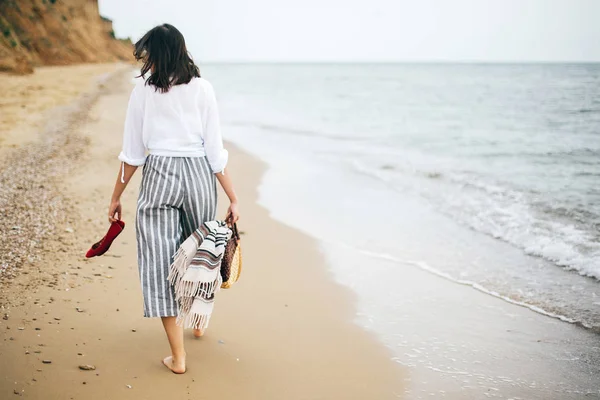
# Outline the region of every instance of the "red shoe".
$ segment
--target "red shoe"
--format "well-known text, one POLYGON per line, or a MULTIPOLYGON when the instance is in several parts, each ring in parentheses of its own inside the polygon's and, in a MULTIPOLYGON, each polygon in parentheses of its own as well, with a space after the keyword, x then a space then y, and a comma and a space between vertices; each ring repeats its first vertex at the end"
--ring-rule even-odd
POLYGON ((86 258, 103 255, 108 250, 111 245, 113 241, 123 230, 125 226, 125 222, 118 220, 111 224, 107 233, 100 241, 96 243, 90 248, 86 254, 86 258))

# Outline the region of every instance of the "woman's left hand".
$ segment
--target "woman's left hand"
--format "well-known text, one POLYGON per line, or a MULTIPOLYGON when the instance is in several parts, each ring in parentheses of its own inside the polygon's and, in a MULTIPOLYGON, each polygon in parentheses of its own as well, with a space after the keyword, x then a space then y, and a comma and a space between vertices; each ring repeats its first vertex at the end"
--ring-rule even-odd
POLYGON ((232 202, 229 207, 227 211, 226 222, 231 226, 238 221, 240 216, 239 214, 238 205, 236 202, 232 202))
POLYGON ((111 223, 121 219, 121 204, 120 200, 112 200, 109 206, 108 215, 109 222, 111 223))

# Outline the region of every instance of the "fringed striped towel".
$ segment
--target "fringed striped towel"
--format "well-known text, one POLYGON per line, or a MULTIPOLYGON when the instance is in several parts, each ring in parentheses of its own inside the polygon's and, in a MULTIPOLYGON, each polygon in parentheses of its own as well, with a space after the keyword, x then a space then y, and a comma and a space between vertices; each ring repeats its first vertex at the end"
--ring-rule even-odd
POLYGON ((231 235, 231 231, 225 223, 220 221, 210 221, 205 223, 190 235, 180 246, 173 258, 168 279, 174 288, 179 308, 177 323, 185 327, 203 330, 207 328, 213 309, 215 292, 219 290, 222 283, 220 268, 222 258, 226 244, 231 235))

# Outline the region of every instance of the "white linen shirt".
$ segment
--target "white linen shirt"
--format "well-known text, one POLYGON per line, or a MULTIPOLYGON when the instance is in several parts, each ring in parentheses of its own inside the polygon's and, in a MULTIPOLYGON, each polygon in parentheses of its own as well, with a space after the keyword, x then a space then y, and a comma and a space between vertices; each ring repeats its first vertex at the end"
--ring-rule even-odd
POLYGON ((180 157, 201 157, 206 156, 213 173, 223 172, 228 159, 228 152, 223 147, 217 103, 212 85, 203 78, 194 78, 187 84, 173 85, 167 93, 156 91, 154 86, 145 84, 145 79, 138 79, 130 97, 125 121, 122 151, 118 157, 122 162, 135 166, 144 165, 147 153, 161 156, 180 157))

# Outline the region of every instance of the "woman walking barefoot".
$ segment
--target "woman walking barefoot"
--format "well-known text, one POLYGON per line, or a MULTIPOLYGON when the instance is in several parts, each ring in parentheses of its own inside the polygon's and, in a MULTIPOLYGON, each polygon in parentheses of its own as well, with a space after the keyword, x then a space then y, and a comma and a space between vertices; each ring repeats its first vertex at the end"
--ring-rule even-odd
MULTIPOLYGON (((187 51, 183 35, 174 27, 166 23, 151 29, 135 45, 134 56, 143 62, 140 79, 132 91, 126 116, 122 151, 119 156, 121 164, 108 212, 109 222, 120 220, 122 210, 120 198, 137 167, 143 165, 142 179, 137 206, 136 229, 139 271, 144 302, 144 317, 161 317, 171 350, 171 355, 162 361, 174 373, 186 372, 183 328, 176 324, 177 306, 173 289, 167 279, 172 258, 181 243, 204 222, 215 219, 217 195, 216 180, 221 184, 230 201, 226 219, 231 223, 239 219, 238 204, 231 180, 225 168, 229 155, 223 147, 217 106, 213 86, 200 76, 200 72, 187 51)), ((195 336, 201 336, 203 332, 195 330, 195 336)))

